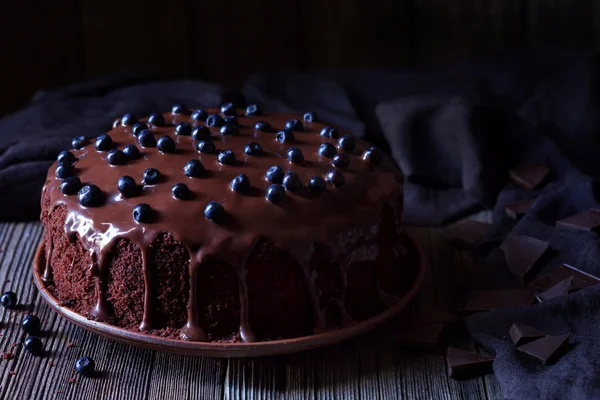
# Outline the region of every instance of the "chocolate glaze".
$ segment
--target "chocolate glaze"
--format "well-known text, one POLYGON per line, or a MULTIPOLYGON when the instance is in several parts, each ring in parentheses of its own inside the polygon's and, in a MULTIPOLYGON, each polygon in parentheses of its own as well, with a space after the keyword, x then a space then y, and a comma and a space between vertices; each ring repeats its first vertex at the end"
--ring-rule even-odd
MULTIPOLYGON (((376 239, 382 217, 382 205, 389 205, 399 221, 402 208, 402 180, 399 173, 387 158, 381 165, 372 166, 360 157, 369 144, 359 139, 354 150, 347 152, 350 160, 349 166, 343 170, 346 184, 338 189, 328 184, 323 194, 309 193, 306 187, 311 176, 324 176, 332 168, 331 159, 317 155, 320 144, 330 142, 337 146, 337 140, 318 135, 326 125, 320 122, 304 123, 304 131, 295 133, 296 140, 292 143, 280 143, 275 140, 275 132, 284 128, 286 120, 303 118, 297 115, 268 113, 260 116, 246 117, 240 109, 238 116, 241 131, 235 136, 221 136, 218 127, 209 128, 218 151, 229 149, 235 153, 238 162, 232 166, 217 163, 217 154, 201 154, 196 149, 196 141, 190 136, 175 135, 175 125, 186 120, 193 127, 206 123, 193 120, 187 115, 165 113, 166 126, 151 128, 156 138, 168 134, 177 144, 176 154, 162 154, 155 148, 142 148, 132 133, 132 127, 115 123, 109 134, 118 149, 133 142, 142 152, 142 157, 121 166, 109 165, 106 161, 107 152, 97 152, 92 143, 72 152, 76 156, 75 173, 84 184, 93 183, 105 193, 106 201, 101 207, 87 208, 80 206, 76 196, 64 196, 60 190, 61 180, 55 177, 55 164, 51 167, 44 189, 44 196, 50 196, 51 210, 60 205, 68 207, 64 231, 71 236, 77 236, 92 255, 91 271, 96 280, 97 303, 89 313, 98 320, 110 322, 112 317, 107 310, 104 283, 107 278, 107 261, 112 248, 118 239, 128 239, 141 249, 145 287, 144 312, 140 330, 152 330, 151 270, 148 266, 148 250, 154 238, 161 232, 168 232, 188 250, 190 257, 189 271, 190 291, 187 322, 182 331, 182 338, 197 341, 207 341, 208 337, 199 324, 200 319, 197 298, 196 271, 209 256, 218 258, 232 265, 238 275, 241 312, 239 335, 244 342, 252 342, 257 340, 248 322, 248 309, 245 262, 255 243, 263 237, 280 249, 289 252, 303 268, 312 305, 316 332, 324 329, 324 310, 320 308, 315 286, 315 276, 310 276, 309 265, 315 242, 330 247, 333 261, 354 249, 341 269, 345 280, 350 262, 378 258, 376 239), (282 202, 275 205, 265 199, 266 190, 270 184, 265 178, 265 171, 274 164, 298 174, 304 186, 299 193, 287 192, 282 202), (125 198, 118 193, 117 182, 122 175, 130 175, 142 186, 140 196, 125 198), (131 215, 134 205, 144 202, 149 204, 157 214, 153 223, 137 223, 131 215), (212 200, 221 203, 228 214, 221 224, 206 219, 203 212, 205 205, 212 200), (182 168, 191 159, 199 159, 208 171, 206 178, 188 178, 182 168), (243 194, 232 191, 229 184, 233 178, 242 173, 249 177, 251 186, 249 193, 243 194), (141 185, 143 170, 153 167, 159 170, 165 178, 159 184, 141 185), (193 195, 188 201, 172 198, 171 188, 178 181, 187 184, 193 195), (286 152, 291 147, 299 147, 306 159, 301 165, 289 163, 286 152), (264 150, 263 156, 245 156, 243 147, 250 142, 259 142, 264 150), (253 127, 260 120, 266 120, 273 128, 270 133, 255 131, 253 127)), ((47 264, 44 278, 52 279, 51 265, 47 264)), ((351 320, 340 305, 344 322, 351 320)), ((208 114, 219 113, 219 109, 210 109, 208 114)), ((386 303, 391 299, 381 291, 386 303)), ((50 261, 51 246, 46 259, 50 261)))

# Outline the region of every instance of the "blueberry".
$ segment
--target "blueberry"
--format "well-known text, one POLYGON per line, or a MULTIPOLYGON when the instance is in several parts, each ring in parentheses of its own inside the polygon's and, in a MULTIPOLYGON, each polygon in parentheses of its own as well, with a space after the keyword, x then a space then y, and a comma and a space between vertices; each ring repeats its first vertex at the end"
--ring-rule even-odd
POLYGON ((148 127, 145 123, 141 122, 139 122, 134 125, 133 124, 132 131, 133 135, 137 136, 140 132, 146 129, 148 129, 148 127))
POLYGON ((57 178, 62 179, 64 179, 70 177, 74 175, 74 170, 72 166, 62 165, 58 165, 55 172, 57 178))
POLYGON ((303 115, 303 116, 304 121, 309 123, 317 121, 317 117, 315 113, 311 112, 308 112, 303 115))
POLYGON ((175 153, 176 151, 176 145, 174 141, 171 137, 167 136, 163 136, 158 139, 157 143, 157 147, 160 152, 165 153, 175 153))
POLYGON ((362 158, 365 161, 367 161, 373 164, 377 165, 381 163, 383 159, 383 156, 380 150, 372 146, 371 146, 363 153, 362 158))
POLYGON ((287 150, 287 157, 289 161, 296 164, 300 164, 304 162, 304 157, 302 152, 299 148, 295 147, 292 147, 287 150))
POLYGON ((118 179, 117 185, 118 189, 122 196, 127 198, 136 196, 139 192, 139 187, 132 176, 123 176, 118 179))
POLYGON ((128 113, 124 115, 121 120, 121 124, 124 126, 133 126, 136 122, 137 124, 138 120, 137 117, 133 114, 132 113, 128 113))
POLYGON ((217 158, 219 163, 225 165, 234 165, 236 161, 236 158, 234 153, 230 150, 224 150, 219 153, 217 158))
POLYGON ((153 185, 158 183, 162 179, 162 175, 157 169, 153 168, 149 168, 144 171, 143 176, 143 183, 147 185, 153 185))
POLYGON ((249 190, 250 186, 250 182, 248 177, 244 174, 240 174, 233 179, 230 184, 231 190, 235 191, 236 192, 245 192, 249 190))
POLYGON ((223 206, 215 201, 210 201, 206 206, 204 210, 204 214, 206 218, 213 221, 218 223, 218 222, 222 221, 225 216, 225 210, 223 206))
POLYGON ((246 155, 255 156, 260 156, 263 154, 263 150, 262 146, 258 143, 253 142, 248 144, 244 147, 244 152, 246 155))
POLYGON ((156 145, 156 141, 153 132, 149 130, 145 129, 138 134, 137 138, 140 145, 147 148, 150 147, 155 147, 156 145))
POLYGON ((6 291, 8 292, 3 293, 1 297, 0 298, 0 303, 3 307, 11 309, 17 306, 17 296, 14 292, 10 291, 6 291))
POLYGON ((276 135, 276 140, 281 143, 287 143, 291 142, 295 140, 295 136, 293 132, 291 131, 279 131, 276 135))
POLYGON ((108 151, 106 158, 107 162, 111 165, 123 165, 127 163, 128 159, 127 155, 121 150, 115 149, 108 151))
POLYGON ((351 151, 355 148, 356 144, 354 137, 348 134, 344 134, 338 141, 338 147, 346 151, 351 151))
POLYGON ((345 182, 345 180, 344 176, 339 170, 335 169, 330 169, 332 170, 329 170, 326 176, 326 181, 330 183, 332 185, 337 188, 343 186, 345 182))
POLYGON ((261 120, 257 122, 256 123, 254 127, 255 130, 258 131, 266 132, 270 130, 271 128, 270 124, 268 122, 261 120))
POLYGON ((207 140, 211 138, 211 134, 210 129, 206 126, 202 125, 197 127, 192 131, 192 136, 194 140, 207 140))
POLYGON ((302 131, 304 127, 303 126, 302 122, 296 119, 290 119, 292 120, 288 120, 285 125, 285 130, 302 131))
POLYGON ((141 157, 141 154, 138 148, 133 144, 127 144, 123 149, 123 153, 130 159, 137 159, 141 157))
POLYGON ((82 149, 84 147, 89 143, 88 139, 84 136, 77 136, 73 138, 71 144, 72 144, 72 148, 76 150, 82 149))
POLYGON ((58 154, 57 159, 58 165, 62 165, 71 166, 75 163, 76 159, 76 158, 71 152, 64 150, 66 151, 62 151, 58 154))
POLYGON ((191 118, 194 120, 199 121, 204 121, 207 119, 208 115, 206 111, 202 109, 197 109, 191 114, 191 118))
POLYGON ((220 130, 220 134, 224 136, 238 135, 238 130, 232 125, 227 123, 221 127, 220 130))
POLYGON ((188 107, 183 104, 174 104, 171 110, 172 114, 184 114, 184 115, 189 113, 189 111, 188 107))
POLYGON ((73 195, 75 194, 81 189, 82 185, 80 178, 76 177, 69 177, 64 179, 60 186, 61 192, 65 195, 73 195))
POLYGON ((77 360, 75 365, 77 373, 81 375, 86 377, 90 377, 94 375, 95 368, 95 364, 94 360, 86 356, 82 356, 84 357, 81 357, 77 360))
POLYGON ((171 191, 173 197, 177 199, 184 199, 189 198, 190 194, 190 191, 187 185, 183 183, 178 183, 174 185, 173 184, 171 191))
POLYGON ((280 203, 283 199, 285 196, 285 189, 283 185, 279 184, 273 184, 268 187, 266 194, 266 199, 270 201, 271 203, 276 204, 280 203))
POLYGON ((251 104, 246 107, 246 115, 249 116, 253 116, 260 115, 261 113, 260 108, 255 104, 251 104))
POLYGON ((192 128, 191 130, 191 125, 187 122, 180 122, 175 128, 175 133, 178 135, 184 136, 188 136, 191 134, 192 128))
POLYGON ((24 332, 28 334, 32 334, 34 335, 39 333, 41 329, 41 323, 39 318, 33 315, 31 315, 24 318, 21 324, 21 326, 24 332))
POLYGON ((33 355, 41 355, 43 351, 43 345, 40 339, 36 336, 28 336, 25 340, 24 342, 24 346, 27 351, 33 355))
POLYGON ((153 113, 149 116, 148 120, 148 124, 151 125, 159 127, 165 125, 165 120, 162 114, 160 113, 153 113))
POLYGON ((219 127, 225 124, 224 120, 220 115, 216 114, 211 114, 206 118, 206 122, 207 126, 212 127, 219 127))
POLYGON ((338 136, 338 132, 336 128, 331 127, 327 126, 328 127, 325 127, 321 130, 320 135, 329 138, 337 138, 338 136))
POLYGON ((233 126, 235 127, 233 128, 239 129, 239 123, 238 119, 234 116, 228 116, 230 117, 225 117, 224 120, 225 124, 229 124, 233 126))
POLYGON ((101 189, 97 185, 89 184, 84 186, 79 190, 78 195, 78 200, 80 205, 84 207, 98 207, 102 205, 104 201, 104 194, 101 189))
POLYGON ((267 180, 273 183, 279 184, 282 183, 284 175, 285 174, 282 168, 278 166, 272 166, 267 170, 266 175, 267 180))
POLYGON ((224 115, 236 116, 236 107, 233 103, 229 102, 225 102, 221 107, 221 113, 224 115))
POLYGON ((309 191, 313 192, 314 193, 320 193, 324 192, 326 187, 326 183, 324 179, 319 176, 314 176, 309 179, 308 187, 309 191))
POLYGON ((333 157, 332 164, 332 165, 338 168, 347 168, 349 164, 349 159, 347 155, 343 153, 339 153, 341 154, 337 154, 333 157))
POLYGON ((330 143, 323 143, 319 146, 318 151, 319 155, 324 157, 331 158, 335 156, 337 152, 334 145, 330 143))
POLYGON ((184 167, 184 172, 186 176, 191 177, 200 177, 205 174, 206 171, 203 165, 199 160, 193 159, 189 161, 188 161, 184 167))
POLYGON ((113 141, 111 137, 110 136, 106 134, 102 134, 96 138, 95 145, 96 150, 99 151, 107 151, 111 149, 113 145, 113 141))
POLYGON ((144 203, 140 203, 133 207, 132 215, 135 221, 141 223, 147 223, 151 222, 154 218, 154 212, 150 205, 144 203))
POLYGON ((296 192, 300 190, 302 186, 302 183, 300 179, 297 174, 293 172, 288 172, 290 173, 286 173, 283 179, 283 185, 285 189, 292 192, 296 192))
POLYGON ((197 146, 197 150, 202 153, 206 153, 211 154, 216 152, 216 148, 215 143, 209 140, 202 140, 198 142, 197 146))

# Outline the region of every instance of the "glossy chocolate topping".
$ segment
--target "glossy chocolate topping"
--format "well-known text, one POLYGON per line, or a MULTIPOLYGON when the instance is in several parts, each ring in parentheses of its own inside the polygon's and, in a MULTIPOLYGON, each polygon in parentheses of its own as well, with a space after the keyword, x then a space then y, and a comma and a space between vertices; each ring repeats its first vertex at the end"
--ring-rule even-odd
MULTIPOLYGON (((147 266, 149 246, 160 232, 168 232, 188 250, 190 257, 190 292, 187 325, 182 329, 184 339, 205 341, 208 337, 199 326, 195 272, 209 255, 231 263, 239 276, 241 313, 240 334, 242 340, 249 342, 256 340, 247 319, 247 299, 244 281, 246 260, 255 243, 263 237, 280 249, 289 252, 305 270, 308 283, 315 279, 307 275, 314 243, 326 244, 332 251, 333 257, 346 250, 350 244, 369 239, 364 236, 374 235, 382 217, 382 205, 387 204, 400 215, 402 207, 402 180, 399 173, 387 158, 378 166, 365 161, 360 157, 370 145, 359 139, 353 151, 344 151, 337 146, 338 139, 318 135, 326 125, 319 122, 305 122, 303 131, 294 131, 295 140, 289 144, 276 141, 276 134, 291 119, 303 120, 298 115, 269 113, 264 115, 247 117, 238 109, 239 134, 222 136, 219 127, 209 127, 217 151, 213 155, 196 151, 197 140, 190 136, 175 135, 175 125, 186 121, 193 127, 206 124, 182 114, 164 113, 166 126, 149 128, 157 139, 166 135, 176 142, 176 153, 161 153, 157 147, 142 148, 132 132, 132 126, 116 125, 108 134, 114 142, 113 149, 122 149, 131 142, 141 150, 141 157, 121 165, 111 165, 106 161, 107 152, 96 151, 93 142, 78 150, 71 150, 76 157, 75 174, 83 183, 96 185, 105 193, 104 203, 98 207, 81 207, 77 195, 65 196, 60 189, 61 180, 55 174, 56 164, 51 167, 44 190, 51 202, 51 209, 63 204, 67 207, 66 232, 70 235, 77 235, 93 257, 92 272, 97 279, 97 305, 89 312, 100 320, 110 320, 101 283, 106 275, 105 261, 117 239, 129 239, 141 249, 144 277, 146 286, 142 330, 152 329, 150 289, 152 271, 147 266), (320 156, 318 150, 322 143, 332 143, 339 153, 347 153, 350 165, 340 170, 344 178, 344 186, 334 187, 330 182, 323 193, 312 193, 306 188, 312 176, 326 177, 328 171, 334 168, 331 158, 320 156), (268 168, 277 165, 287 172, 295 172, 303 184, 302 190, 295 192, 287 191, 283 200, 276 205, 264 198, 271 183, 264 178, 268 168), (133 177, 140 186, 140 194, 126 199, 118 192, 117 181, 124 174, 133 177), (155 217, 151 223, 137 223, 132 216, 133 206, 146 202, 154 211, 155 217), (204 210, 209 201, 216 201, 224 207, 227 216, 219 223, 205 218, 204 210), (187 177, 183 167, 191 160, 200 160, 207 172, 202 177, 187 177), (231 180, 244 173, 250 180, 250 189, 244 193, 233 191, 230 186, 231 180), (162 175, 162 181, 152 185, 142 184, 143 172, 149 168, 156 168, 162 175), (171 191, 175 183, 186 183, 192 195, 184 200, 174 198, 171 191), (237 159, 233 165, 222 165, 217 160, 218 152, 231 149, 237 159), (263 146, 262 155, 252 156, 244 154, 244 147, 253 141, 263 146), (290 147, 299 148, 305 159, 300 163, 289 162, 287 152, 290 147), (255 131, 254 126, 260 120, 266 120, 273 128, 268 132, 255 131)), ((373 259, 367 250, 355 255, 351 258, 373 259)), ((317 331, 321 325, 321 310, 314 310, 317 331)), ((51 280, 52 273, 48 264, 44 276, 51 280)), ((210 109, 207 114, 219 113, 219 109, 210 109)), ((317 294, 309 293, 314 300, 317 294)))

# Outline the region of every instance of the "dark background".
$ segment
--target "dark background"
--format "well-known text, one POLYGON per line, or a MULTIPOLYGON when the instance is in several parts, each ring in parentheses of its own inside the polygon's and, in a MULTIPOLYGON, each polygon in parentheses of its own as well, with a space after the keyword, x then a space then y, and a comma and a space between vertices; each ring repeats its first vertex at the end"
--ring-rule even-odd
POLYGON ((535 50, 547 48, 594 48, 600 44, 600 32, 595 22, 600 20, 600 2, 589 0, 354 0, 262 0, 246 1, 138 0, 104 1, 72 0, 48 1, 33 0, 25 2, 0 1, 0 69, 3 82, 0 97, 0 116, 24 106, 36 91, 100 76, 130 73, 172 78, 189 77, 221 82, 233 86, 240 84, 251 73, 278 70, 312 71, 327 69, 418 67, 438 64, 444 61, 481 56, 488 53, 535 50))

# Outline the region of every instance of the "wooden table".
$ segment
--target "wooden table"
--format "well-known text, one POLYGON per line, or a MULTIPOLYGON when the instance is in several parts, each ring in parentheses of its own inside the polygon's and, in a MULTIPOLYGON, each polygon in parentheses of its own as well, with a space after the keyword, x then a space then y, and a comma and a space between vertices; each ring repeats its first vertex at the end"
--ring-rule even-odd
MULTIPOLYGON (((41 301, 31 277, 32 259, 42 234, 42 225, 36 222, 23 223, 0 223, 0 282, 2 291, 11 290, 16 292, 23 307, 16 311, 0 309, 0 351, 15 353, 13 359, 0 361, 0 399, 252 399, 401 399, 502 398, 500 388, 492 375, 465 381, 455 381, 447 376, 443 354, 405 351, 394 345, 390 337, 397 329, 394 323, 360 338, 328 348, 298 354, 258 359, 213 359, 174 355, 124 345, 87 332, 65 321, 41 301), (50 354, 43 358, 32 356, 20 345, 25 336, 18 325, 29 312, 41 318, 44 333, 42 339, 50 354), (75 361, 82 355, 92 356, 100 373, 94 378, 82 378, 74 372, 75 361)), ((459 276, 456 271, 473 268, 469 253, 451 247, 444 238, 443 229, 411 229, 410 233, 422 247, 427 271, 425 281, 411 308, 418 313, 433 307, 446 307, 454 296, 453 289, 459 276)), ((451 343, 464 349, 479 350, 465 335, 458 335, 451 343)))

